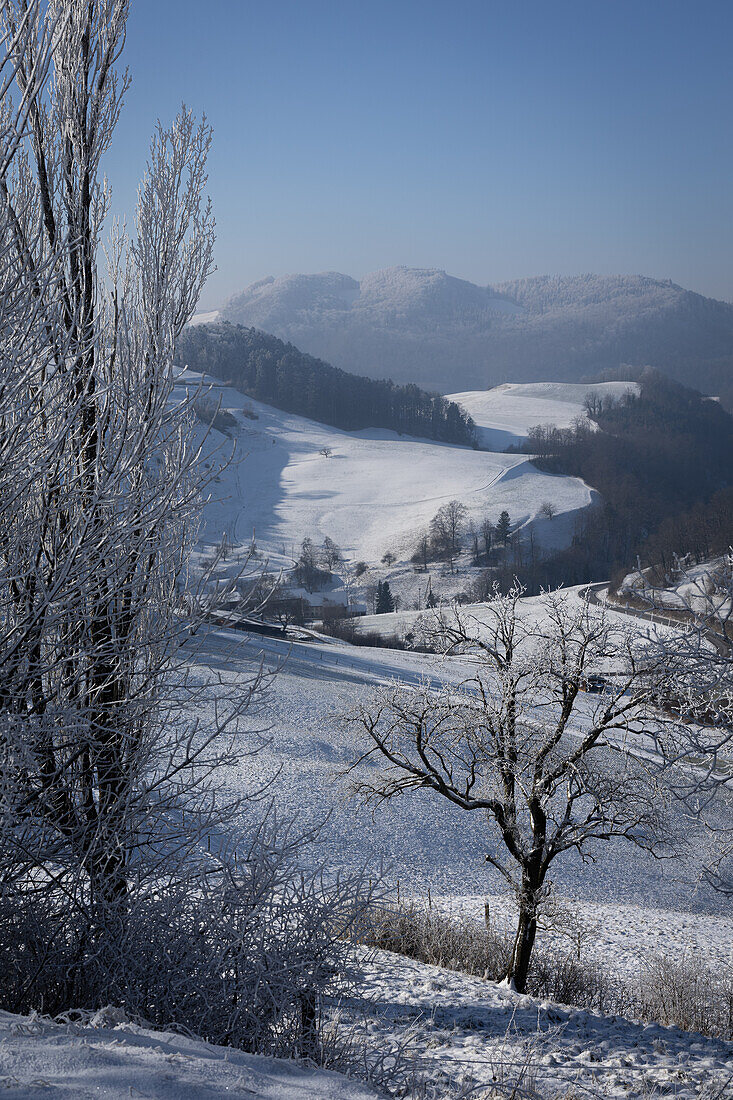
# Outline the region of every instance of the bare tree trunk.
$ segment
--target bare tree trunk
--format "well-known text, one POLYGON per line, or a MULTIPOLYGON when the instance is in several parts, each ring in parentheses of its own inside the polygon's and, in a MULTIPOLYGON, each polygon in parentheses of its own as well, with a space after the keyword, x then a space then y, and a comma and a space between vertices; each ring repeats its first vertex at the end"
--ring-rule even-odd
POLYGON ((535 905, 524 905, 520 903, 520 909, 518 923, 509 964, 507 969, 506 982, 522 994, 526 989, 530 964, 537 931, 537 914, 535 905))

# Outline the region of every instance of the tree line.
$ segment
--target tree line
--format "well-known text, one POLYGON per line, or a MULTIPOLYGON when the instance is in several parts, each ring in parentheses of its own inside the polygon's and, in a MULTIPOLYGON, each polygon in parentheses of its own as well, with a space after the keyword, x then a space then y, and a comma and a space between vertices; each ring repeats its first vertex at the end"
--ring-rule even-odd
POLYGON ((523 578, 528 585, 569 584, 622 575, 635 564, 638 555, 693 551, 698 544, 721 546, 733 537, 733 529, 721 506, 733 484, 733 419, 718 403, 648 368, 640 374, 641 391, 587 410, 600 431, 582 417, 569 428, 542 426, 532 429, 524 450, 534 455, 538 468, 580 477, 601 493, 601 504, 579 519, 571 546, 536 567, 537 576, 523 578))
POLYGON ((430 393, 413 384, 398 385, 390 380, 376 380, 351 374, 302 352, 291 344, 252 328, 226 323, 187 327, 179 342, 179 359, 193 370, 210 373, 256 400, 343 430, 356 430, 375 427, 449 443, 476 445, 475 428, 472 418, 456 404, 435 393, 430 393))

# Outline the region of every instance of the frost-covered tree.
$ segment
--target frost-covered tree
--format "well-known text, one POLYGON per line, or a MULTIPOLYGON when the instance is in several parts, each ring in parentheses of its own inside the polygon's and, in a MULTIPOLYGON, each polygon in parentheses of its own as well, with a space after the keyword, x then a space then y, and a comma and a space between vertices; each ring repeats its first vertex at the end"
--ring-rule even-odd
POLYGON ((217 697, 205 720, 195 721, 199 699, 186 674, 186 649, 203 613, 188 574, 189 552, 196 539, 203 477, 191 403, 175 392, 175 345, 212 267, 213 221, 204 193, 211 131, 184 108, 171 127, 157 126, 130 237, 116 227, 103 247, 110 192, 99 167, 112 140, 128 79, 118 66, 125 35, 128 0, 0 0, 0 130, 0 701, 0 1003, 19 1012, 116 1003, 161 1025, 176 1021, 217 1041, 262 1047, 314 1034, 317 993, 339 968, 333 929, 344 927, 332 892, 292 870, 304 838, 268 819, 247 830, 245 858, 238 864, 225 845, 227 814, 212 779, 219 764, 232 760, 226 728, 260 687, 257 671, 237 688, 238 698, 217 697))
MULTIPOLYGON (((706 566, 689 571, 681 566, 667 593, 668 601, 687 622, 687 627, 674 636, 665 635, 659 640, 682 666, 677 678, 667 686, 659 702, 671 713, 680 715, 682 720, 670 728, 661 728, 658 739, 658 757, 668 784, 694 820, 705 824, 710 838, 709 849, 702 870, 703 879, 724 895, 733 897, 733 831, 727 823, 722 824, 717 805, 721 797, 733 803, 731 767, 733 760, 733 549, 706 566)), ((659 590, 644 588, 638 594, 656 610, 660 610, 659 590)))
POLYGON ((558 593, 545 597, 546 617, 539 623, 521 607, 522 588, 516 586, 505 596, 496 592, 483 609, 480 624, 457 610, 435 616, 431 637, 447 653, 469 650, 479 655, 480 670, 459 689, 383 687, 349 719, 369 744, 354 766, 354 788, 369 800, 380 802, 413 790, 430 789, 470 816, 486 819, 491 835, 486 857, 515 893, 519 918, 506 979, 521 992, 525 987, 540 914, 550 886, 549 873, 554 863, 573 851, 585 858, 596 844, 619 837, 655 852, 663 848, 662 797, 650 776, 632 754, 636 748, 650 744, 661 720, 654 706, 658 692, 673 674, 673 662, 663 650, 640 651, 638 637, 600 610, 558 593), (365 760, 384 763, 382 771, 359 772, 365 760), (587 685, 596 682, 604 690, 589 695, 587 685))
MULTIPOLYGON (((110 195, 99 164, 111 141, 128 81, 116 66, 124 41, 127 2, 107 0, 81 5, 64 0, 29 6, 26 0, 2 0, 0 15, 23 114, 13 135, 18 154, 0 173, 0 232, 4 241, 0 341, 0 441, 4 503, 0 525, 0 700, 4 729, 4 768, 10 806, 40 860, 45 847, 77 873, 76 882, 97 911, 124 906, 137 850, 143 764, 150 765, 160 746, 158 691, 181 624, 181 590, 199 502, 200 482, 189 438, 190 410, 172 403, 174 347, 212 267, 213 218, 203 194, 211 132, 184 109, 169 129, 159 125, 153 139, 131 239, 116 227, 105 250, 101 244, 110 195), (52 77, 44 83, 34 80, 43 51, 52 77)), ((9 86, 5 88, 4 117, 12 115, 9 86)))
POLYGON ((459 500, 451 500, 440 508, 432 520, 430 525, 431 539, 438 553, 444 554, 449 558, 451 570, 453 572, 455 559, 459 552, 467 514, 467 508, 459 500))

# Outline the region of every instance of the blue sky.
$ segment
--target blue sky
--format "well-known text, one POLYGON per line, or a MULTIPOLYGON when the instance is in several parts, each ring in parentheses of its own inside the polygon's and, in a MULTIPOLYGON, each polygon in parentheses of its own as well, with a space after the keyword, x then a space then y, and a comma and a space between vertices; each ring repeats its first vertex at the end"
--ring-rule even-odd
POLYGON ((202 308, 213 308, 234 291, 261 277, 297 271, 340 270, 356 276, 393 264, 439 267, 482 284, 544 273, 641 273, 669 279, 711 296, 733 300, 733 66, 733 2, 709 0, 542 0, 419 0, 258 0, 132 0, 125 59, 134 78, 113 150, 106 160, 118 210, 130 211, 155 119, 170 120, 182 100, 197 112, 206 111, 215 133, 209 180, 218 226, 217 271, 206 288, 202 308))

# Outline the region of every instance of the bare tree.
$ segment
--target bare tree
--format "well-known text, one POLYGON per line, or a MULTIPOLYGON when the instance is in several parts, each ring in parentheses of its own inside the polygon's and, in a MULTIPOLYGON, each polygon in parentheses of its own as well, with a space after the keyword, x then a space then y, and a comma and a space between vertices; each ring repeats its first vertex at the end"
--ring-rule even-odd
POLYGON ((583 405, 585 411, 590 419, 595 420, 602 415, 604 408, 604 402, 602 397, 595 392, 589 392, 586 396, 583 405))
POLYGON ((480 529, 481 533, 481 537, 484 545, 484 552, 488 563, 488 561, 491 553, 495 531, 494 527, 489 518, 485 517, 482 521, 480 529))
POLYGON ((546 501, 541 504, 539 511, 540 514, 551 521, 557 513, 557 507, 550 501, 546 501))
POLYGON ((326 536, 322 545, 321 553, 323 562, 327 570, 331 571, 343 560, 342 555, 338 547, 330 537, 326 536))
POLYGON ((428 562, 431 555, 431 548, 430 539, 427 533, 422 533, 419 538, 414 552, 413 553, 411 559, 416 566, 423 571, 427 571, 428 562))
POLYGON ((662 652, 639 652, 638 637, 613 622, 605 613, 559 593, 546 596, 546 618, 539 624, 525 614, 521 604, 522 589, 516 585, 508 595, 495 594, 483 609, 480 625, 457 611, 436 616, 432 633, 447 653, 469 649, 479 655, 482 668, 459 688, 408 690, 400 686, 384 688, 349 719, 371 742, 354 767, 377 756, 387 764, 384 770, 365 778, 355 771, 354 788, 377 803, 411 790, 431 789, 465 812, 486 816, 495 842, 485 856, 515 892, 520 914, 506 979, 521 992, 525 987, 540 913, 550 885, 548 874, 553 862, 573 850, 585 857, 591 844, 620 836, 655 853, 663 849, 660 793, 630 751, 647 743, 660 720, 653 707, 655 692, 672 671, 662 652), (588 695, 583 688, 594 678, 604 686, 600 695, 588 695))
POLYGON ((436 545, 449 557, 451 572, 453 572, 455 559, 460 550, 461 537, 463 533, 467 511, 466 507, 459 500, 453 500, 442 506, 433 518, 430 525, 432 538, 436 545))

